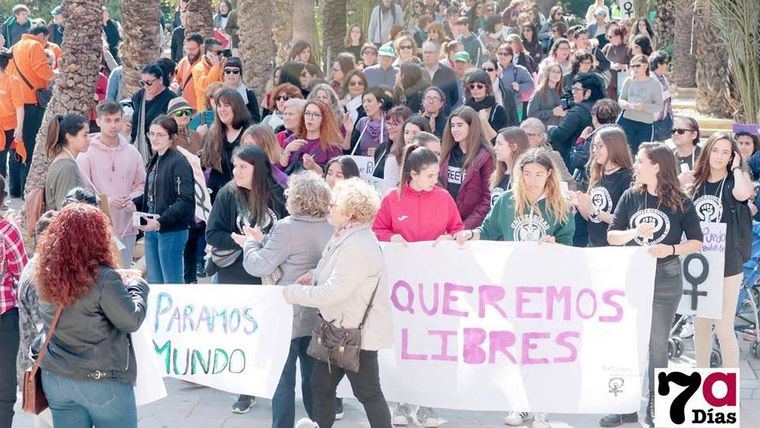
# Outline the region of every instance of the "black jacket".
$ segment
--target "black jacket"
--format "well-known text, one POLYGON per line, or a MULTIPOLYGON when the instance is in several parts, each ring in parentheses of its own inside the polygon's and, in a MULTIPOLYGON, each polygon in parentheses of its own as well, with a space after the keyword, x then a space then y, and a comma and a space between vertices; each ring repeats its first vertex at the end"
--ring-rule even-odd
POLYGON ((249 100, 246 106, 252 118, 254 124, 257 124, 261 122, 261 115, 258 103, 255 92, 250 88, 246 88, 247 95, 249 100))
POLYGON ((548 132, 548 138, 554 150, 557 150, 562 156, 566 164, 570 165, 570 152, 577 139, 585 128, 592 125, 591 109, 594 102, 586 101, 575 105, 568 110, 560 123, 555 127, 550 128, 548 132))
POLYGON ((413 114, 418 114, 422 108, 422 100, 425 90, 430 86, 430 82, 424 77, 410 87, 404 89, 404 97, 406 101, 403 104, 410 108, 413 114))
POLYGON ((122 39, 117 25, 113 20, 109 19, 103 26, 103 30, 106 36, 106 40, 109 48, 109 50, 113 57, 118 60, 118 46, 122 39))
POLYGON ((17 42, 21 39, 22 35, 28 33, 31 28, 31 21, 29 20, 23 25, 17 23, 15 16, 11 16, 2 24, 2 34, 5 40, 5 47, 9 49, 17 42))
MULTIPOLYGON (((112 380, 125 384, 134 385, 136 378, 136 362, 129 334, 138 330, 146 316, 149 287, 145 281, 135 278, 125 285, 119 273, 108 267, 100 266, 98 277, 89 292, 82 293, 72 304, 63 310, 48 346, 48 350, 41 363, 41 368, 68 378, 87 380, 112 380)), ((48 331, 56 310, 56 305, 40 300, 38 307, 44 326, 44 332, 48 331)), ((42 345, 38 339, 36 346, 42 345)))
MULTIPOLYGON (((194 189, 194 180, 192 168, 186 158, 176 149, 171 148, 161 156, 154 154, 147 166, 148 176, 156 165, 156 173, 155 184, 153 189, 155 204, 154 212, 160 215, 159 222, 161 226, 159 233, 186 230, 194 219, 195 208, 194 189)), ((132 200, 140 212, 148 212, 148 204, 150 180, 146 178, 143 195, 132 200)))
MULTIPOLYGON (((438 87, 444 94, 446 99, 445 101, 444 112, 447 117, 460 101, 462 94, 460 94, 459 87, 455 72, 451 68, 444 64, 440 64, 439 69, 433 74, 432 85, 438 87)), ((423 72, 427 73, 427 71, 423 69, 423 72)))
POLYGON ((170 53, 170 57, 175 63, 179 63, 184 56, 184 41, 185 33, 183 25, 175 28, 172 32, 171 36, 170 53))
MULTIPOLYGON (((158 116, 167 113, 169 102, 178 96, 167 88, 154 98, 145 103, 146 110, 145 115, 145 131, 147 135, 151 122, 158 116)), ((132 123, 131 140, 133 143, 136 139, 139 127, 140 112, 145 91, 144 89, 140 89, 133 95, 132 100, 134 108, 132 116, 132 123)))

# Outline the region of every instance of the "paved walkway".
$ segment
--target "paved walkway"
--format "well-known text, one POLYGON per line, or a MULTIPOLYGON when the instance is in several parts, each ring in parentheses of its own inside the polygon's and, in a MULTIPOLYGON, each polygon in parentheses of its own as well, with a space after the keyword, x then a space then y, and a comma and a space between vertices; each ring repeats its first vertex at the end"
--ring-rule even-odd
MULTIPOLYGON (((169 394, 166 398, 138 409, 140 428, 212 428, 216 427, 233 428, 260 428, 269 427, 271 423, 271 404, 269 400, 257 400, 252 410, 244 415, 231 414, 230 407, 237 396, 208 388, 197 388, 189 387, 173 379, 167 379, 166 383, 169 394)), ((739 339, 742 350, 741 371, 741 419, 743 427, 760 427, 760 360, 754 359, 749 355, 748 348, 749 342, 739 339)), ((443 427, 452 428, 489 428, 504 427, 503 420, 504 412, 473 412, 442 410, 438 414, 449 421, 443 427)), ((577 415, 551 414, 549 418, 553 428, 595 428, 600 415, 577 415)), ((345 418, 335 423, 335 428, 368 428, 364 413, 360 403, 355 400, 345 400, 345 418)), ((18 414, 13 427, 30 428, 34 427, 32 415, 18 414)), ((670 365, 688 367, 693 364, 693 360, 687 356, 675 361, 670 365)), ((299 403, 297 407, 297 418, 305 416, 303 406, 299 403)), ((687 343, 687 354, 692 356, 690 339, 687 343)), ((626 424, 628 428, 639 427, 639 424, 626 424)))

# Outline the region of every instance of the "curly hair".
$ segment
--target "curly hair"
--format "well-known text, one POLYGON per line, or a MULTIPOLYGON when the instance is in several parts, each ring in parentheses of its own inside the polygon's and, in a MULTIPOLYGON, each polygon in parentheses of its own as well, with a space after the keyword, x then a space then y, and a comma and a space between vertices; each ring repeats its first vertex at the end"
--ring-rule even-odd
POLYGON ((345 180, 342 180, 336 183, 332 191, 332 199, 336 209, 350 220, 363 224, 367 224, 372 223, 380 205, 380 199, 375 189, 360 178, 356 177, 345 180))
POLYGON ((285 192, 287 198, 286 205, 288 212, 292 215, 304 215, 319 218, 325 218, 329 211, 329 206, 331 198, 330 189, 325 180, 319 175, 312 171, 306 170, 291 175, 288 180, 288 188, 285 192))
POLYGON ((38 260, 34 274, 40 297, 44 300, 58 305, 69 306, 82 294, 86 294, 97 280, 101 266, 116 268, 118 259, 111 246, 111 231, 108 217, 98 208, 84 203, 74 203, 60 210, 38 242, 38 260))

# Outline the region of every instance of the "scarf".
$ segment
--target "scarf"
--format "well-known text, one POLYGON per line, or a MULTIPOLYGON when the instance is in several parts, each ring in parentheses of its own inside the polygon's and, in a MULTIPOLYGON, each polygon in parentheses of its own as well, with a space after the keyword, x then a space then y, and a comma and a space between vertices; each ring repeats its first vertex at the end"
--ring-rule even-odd
POLYGON ((496 101, 494 95, 488 95, 482 101, 477 101, 473 98, 469 98, 466 103, 467 106, 471 107, 477 111, 488 108, 492 108, 496 105, 496 101))

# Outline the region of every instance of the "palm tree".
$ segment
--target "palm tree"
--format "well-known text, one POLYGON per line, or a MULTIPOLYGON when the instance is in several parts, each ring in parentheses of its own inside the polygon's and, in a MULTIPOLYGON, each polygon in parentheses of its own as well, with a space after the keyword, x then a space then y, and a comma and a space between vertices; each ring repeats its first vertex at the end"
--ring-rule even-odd
POLYGON ((193 0, 188 3, 187 9, 187 22, 185 26, 185 34, 196 32, 200 33, 205 39, 213 36, 213 15, 211 1, 209 0, 193 0))
POLYGON ((675 26, 678 30, 674 36, 674 54, 673 63, 674 81, 678 86, 691 88, 696 87, 696 61, 693 54, 692 35, 692 25, 694 17, 695 0, 675 0, 675 26))
POLYGON ((316 24, 314 9, 315 9, 315 0, 293 0, 293 20, 294 24, 293 29, 293 38, 296 40, 304 40, 310 43, 314 48, 315 44, 316 24))
POLYGON ((44 187, 49 163, 45 148, 47 125, 56 114, 77 113, 89 118, 89 112, 94 103, 93 97, 95 93, 102 52, 101 34, 102 30, 102 5, 100 0, 64 0, 62 6, 64 18, 67 23, 62 46, 62 55, 59 65, 60 73, 56 79, 53 89, 53 96, 46 109, 40 130, 38 134, 25 189, 26 195, 34 188, 44 187))
POLYGON ((655 2, 656 18, 654 28, 654 30, 657 35, 658 50, 668 50, 672 49, 674 41, 675 16, 675 4, 676 0, 660 0, 655 2))
POLYGON ((293 0, 277 0, 277 6, 274 12, 275 15, 272 29, 272 34, 276 47, 276 64, 281 64, 288 60, 287 56, 292 46, 294 26, 294 7, 293 0))
POLYGON ((122 24, 123 40, 120 50, 123 69, 122 92, 124 97, 130 97, 139 89, 140 69, 159 58, 160 52, 159 30, 160 26, 160 0, 124 0, 122 7, 122 24))
POLYGON ((272 74, 273 67, 272 60, 275 55, 275 46, 272 34, 271 24, 275 18, 275 0, 239 0, 238 9, 239 34, 240 42, 239 46, 240 55, 244 62, 244 79, 260 98, 264 95, 267 80, 272 74))
POLYGON ((695 10, 694 30, 695 40, 695 57, 700 59, 696 62, 697 104, 697 109, 702 113, 720 117, 732 117, 737 110, 737 106, 732 89, 731 73, 729 69, 728 53, 725 46, 720 37, 720 29, 711 21, 711 0, 697 0, 697 6, 695 10))
POLYGON ((323 57, 328 61, 326 68, 330 66, 330 62, 339 52, 343 45, 346 29, 346 15, 347 7, 346 0, 324 0, 323 9, 323 38, 324 42, 323 49, 323 57))

